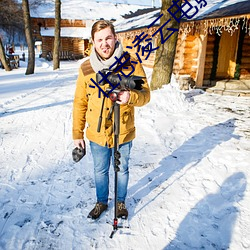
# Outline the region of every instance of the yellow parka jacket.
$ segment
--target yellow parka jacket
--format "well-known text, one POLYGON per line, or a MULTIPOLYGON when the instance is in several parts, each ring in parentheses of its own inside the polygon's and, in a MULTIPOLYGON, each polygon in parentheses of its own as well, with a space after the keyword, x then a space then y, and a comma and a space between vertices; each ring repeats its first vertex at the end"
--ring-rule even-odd
MULTIPOLYGON (((113 122, 114 114, 112 114, 112 118, 108 120, 108 115, 112 106, 112 102, 109 98, 105 98, 104 107, 102 117, 103 117, 100 131, 98 134, 97 129, 103 98, 102 92, 100 99, 99 89, 91 80, 91 78, 96 81, 96 74, 91 66, 90 61, 87 60, 81 64, 76 85, 75 95, 73 105, 73 140, 84 138, 84 128, 87 121, 86 137, 91 141, 103 146, 107 145, 109 148, 114 147, 113 122)), ((127 76, 132 70, 131 65, 131 61, 136 61, 137 65, 133 63, 135 70, 132 75, 142 76, 144 81, 142 86, 142 90, 136 90, 134 89, 130 90, 130 98, 127 104, 123 105, 120 105, 120 127, 119 144, 131 141, 135 138, 134 111, 134 106, 142 106, 148 103, 150 99, 150 91, 143 68, 139 61, 132 57, 127 64, 121 69, 127 76)), ((106 84, 100 87, 104 90, 110 85, 106 84)))

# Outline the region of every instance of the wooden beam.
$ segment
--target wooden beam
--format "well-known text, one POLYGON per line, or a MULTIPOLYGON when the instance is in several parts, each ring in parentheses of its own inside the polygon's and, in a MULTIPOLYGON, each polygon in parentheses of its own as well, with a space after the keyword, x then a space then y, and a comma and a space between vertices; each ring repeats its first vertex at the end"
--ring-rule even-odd
POLYGON ((200 34, 199 39, 199 48, 200 46, 198 57, 198 62, 196 76, 195 82, 197 87, 202 87, 203 85, 204 72, 205 64, 206 54, 207 42, 207 38, 208 36, 203 35, 205 34, 200 34))

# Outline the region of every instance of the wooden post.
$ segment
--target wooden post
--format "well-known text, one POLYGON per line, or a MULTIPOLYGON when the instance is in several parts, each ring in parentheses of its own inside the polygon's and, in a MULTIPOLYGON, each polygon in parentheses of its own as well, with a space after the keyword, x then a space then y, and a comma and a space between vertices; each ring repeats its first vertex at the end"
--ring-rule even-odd
POLYGON ((204 72, 205 64, 206 55, 207 41, 207 35, 205 36, 204 34, 200 34, 199 39, 199 47, 198 62, 196 76, 195 82, 197 87, 202 87, 203 85, 204 72))

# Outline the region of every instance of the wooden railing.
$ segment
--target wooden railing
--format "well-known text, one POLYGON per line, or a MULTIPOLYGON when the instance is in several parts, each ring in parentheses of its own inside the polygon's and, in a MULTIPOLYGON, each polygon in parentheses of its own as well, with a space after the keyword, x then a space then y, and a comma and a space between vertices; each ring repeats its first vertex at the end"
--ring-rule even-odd
MULTIPOLYGON (((76 55, 72 53, 74 52, 66 51, 59 51, 59 60, 75 60, 83 58, 83 56, 81 55, 76 55)), ((50 50, 47 54, 46 59, 49 61, 53 60, 53 54, 50 50)))

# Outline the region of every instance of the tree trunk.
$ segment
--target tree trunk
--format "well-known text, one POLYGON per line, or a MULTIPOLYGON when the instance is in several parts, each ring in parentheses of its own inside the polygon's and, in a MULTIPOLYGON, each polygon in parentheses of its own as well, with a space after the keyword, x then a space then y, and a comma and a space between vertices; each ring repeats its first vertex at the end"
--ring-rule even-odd
MULTIPOLYGON (((176 43, 177 43, 178 33, 167 29, 171 28, 172 29, 179 29, 179 24, 170 14, 167 10, 172 4, 172 0, 162 0, 162 7, 161 12, 163 15, 160 20, 160 27, 165 23, 171 18, 171 19, 168 23, 162 30, 163 35, 164 39, 170 36, 162 45, 160 36, 158 36, 158 42, 157 46, 160 46, 156 51, 156 55, 153 69, 152 80, 150 86, 152 90, 156 89, 161 88, 163 84, 167 84, 170 83, 175 55, 176 43)), ((175 13, 174 9, 170 12, 175 13)))
POLYGON ((6 71, 11 71, 11 69, 7 62, 5 53, 3 44, 2 43, 1 36, 0 39, 0 59, 1 63, 6 71))
POLYGON ((55 30, 54 37, 55 37, 54 41, 53 58, 53 70, 60 68, 59 47, 60 49, 60 32, 61 24, 60 26, 61 20, 61 0, 55 0, 55 30))
POLYGON ((27 0, 22 0, 22 6, 24 18, 25 34, 28 47, 28 63, 25 75, 33 74, 34 73, 35 63, 35 56, 34 43, 32 35, 32 30, 30 18, 29 1, 27 0))

